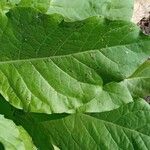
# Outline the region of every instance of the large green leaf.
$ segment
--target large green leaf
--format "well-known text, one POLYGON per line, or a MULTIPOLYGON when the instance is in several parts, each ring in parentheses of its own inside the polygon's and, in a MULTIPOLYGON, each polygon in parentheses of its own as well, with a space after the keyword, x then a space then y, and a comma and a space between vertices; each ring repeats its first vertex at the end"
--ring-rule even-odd
POLYGON ((112 20, 118 20, 116 19, 123 20, 130 20, 132 16, 133 8, 133 0, 119 1, 121 0, 81 0, 72 0, 74 1, 66 0, 2 0, 0 9, 1 11, 1 7, 4 12, 6 12, 11 8, 18 6, 27 7, 31 7, 39 10, 44 13, 49 14, 57 13, 63 15, 67 21, 71 21, 82 20, 88 18, 92 16, 102 16, 112 20))
POLYGON ((32 142, 32 140, 26 131, 20 126, 16 126, 13 122, 13 121, 6 119, 1 115, 0 116, 0 142, 1 144, 0 149, 5 148, 7 150, 14 150, 18 149, 23 150, 34 150, 36 149, 32 142))
POLYGON ((130 91, 123 80, 131 76, 138 67, 146 61, 150 54, 150 38, 141 36, 139 34, 139 29, 131 23, 120 21, 111 21, 97 17, 90 18, 81 22, 66 23, 60 15, 43 15, 33 9, 25 8, 16 8, 8 13, 6 17, 1 19, 3 23, 1 27, 0 40, 0 93, 14 106, 18 108, 23 108, 27 111, 50 113, 60 113, 64 112, 71 113, 79 110, 93 112, 99 112, 111 110, 118 107, 123 104, 133 101, 130 91))
MULTIPOLYGON (((9 109, 1 110, 0 108, 0 113, 5 114, 9 118, 13 119, 15 123, 22 125, 28 132, 32 137, 37 147, 41 150, 47 150, 52 149, 57 147, 62 150, 66 150, 75 149, 75 150, 82 149, 87 150, 91 149, 114 150, 118 149, 127 150, 131 150, 136 149, 146 150, 150 149, 150 106, 143 100, 136 100, 136 101, 125 105, 115 110, 107 112, 88 114, 83 114, 63 115, 52 114, 54 115, 39 114, 29 113, 25 113, 14 108, 9 108, 7 103, 4 107, 9 109)), ((3 101, 1 101, 0 106, 4 106, 3 101)))

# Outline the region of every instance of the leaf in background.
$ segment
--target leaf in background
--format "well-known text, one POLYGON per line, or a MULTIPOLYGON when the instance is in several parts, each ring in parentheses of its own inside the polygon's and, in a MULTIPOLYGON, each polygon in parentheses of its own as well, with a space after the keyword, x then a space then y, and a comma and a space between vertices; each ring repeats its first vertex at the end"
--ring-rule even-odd
MULTIPOLYGON (((44 114, 24 113, 22 111, 12 108, 13 115, 8 116, 16 123, 23 126, 28 132, 32 136, 33 140, 39 150, 43 150, 54 149, 50 146, 56 147, 62 150, 66 150, 75 149, 75 150, 82 149, 88 150, 89 149, 100 149, 107 150, 111 148, 113 150, 120 149, 124 150, 129 149, 127 150, 140 149, 145 150, 149 149, 150 141, 150 106, 143 100, 137 100, 134 102, 132 102, 112 111, 100 113, 86 114, 61 115, 59 114, 48 115, 44 114)), ((0 113, 8 115, 7 110, 2 111, 0 113)), ((0 107, 2 104, 5 101, 1 101, 0 107)), ((8 103, 5 105, 9 105, 8 103)))
MULTIPOLYGON (((49 119, 60 119, 66 116, 69 116, 66 114, 54 114, 49 116, 49 115, 44 114, 26 113, 21 110, 19 110, 10 105, 8 102, 6 102, 4 98, 0 95, 0 116, 1 114, 5 116, 5 118, 12 120, 15 124, 19 125, 19 129, 21 125, 28 133, 32 138, 32 140, 38 149, 43 150, 53 150, 54 146, 56 149, 56 146, 55 145, 51 143, 50 139, 47 138, 47 134, 44 133, 46 132, 42 132, 46 129, 41 128, 40 130, 36 130, 39 122, 42 121, 49 119)), ((30 141, 30 137, 24 136, 23 140, 30 141)), ((28 148, 27 146, 25 150, 32 150, 30 147, 30 143, 28 148)), ((12 133, 16 132, 11 128, 11 129, 10 128, 11 132, 12 133)), ((2 146, 0 145, 0 149, 1 150, 3 150, 1 147, 3 147, 3 144, 2 146)), ((0 126, 1 128, 1 123, 0 126)), ((1 144, 1 139, 0 142, 1 144)), ((0 135, 1 137, 1 133, 0 135)))
POLYGON ((62 112, 72 113, 76 111, 93 112, 100 112, 112 110, 126 103, 133 101, 132 97, 127 87, 120 82, 132 75, 137 68, 146 61, 150 53, 150 39, 148 38, 139 36, 139 29, 131 23, 120 21, 111 21, 96 17, 90 18, 81 22, 68 23, 64 22, 62 17, 58 15, 43 15, 33 9, 25 8, 17 8, 7 14, 7 22, 2 28, 0 43, 0 92, 12 105, 18 108, 22 108, 26 111, 46 113, 64 113, 62 112))
POLYGON ((0 13, 4 14, 3 13, 5 14, 6 13, 12 8, 16 6, 20 1, 21 0, 1 0, 0 3, 0 13))
POLYGON ((0 140, 1 146, 0 148, 5 148, 7 150, 11 149, 12 150, 20 149, 23 150, 36 150, 35 146, 33 145, 32 140, 26 131, 20 126, 16 126, 13 122, 13 121, 6 119, 1 115, 0 116, 0 140))
POLYGON ((50 6, 51 2, 51 0, 21 0, 18 6, 25 7, 29 7, 34 8, 42 12, 42 13, 46 13, 50 6))
POLYGON ((43 13, 49 14, 53 14, 55 13, 63 15, 66 19, 68 21, 72 21, 83 20, 90 17, 95 16, 101 16, 111 20, 130 20, 132 16, 133 8, 133 0, 119 1, 121 0, 81 0, 76 0, 72 1, 68 0, 14 0, 16 1, 12 0, 5 1, 7 0, 2 0, 2 2, 0 5, 2 8, 7 7, 7 10, 11 8, 19 6, 24 7, 29 7, 34 8, 41 11, 43 13))
POLYGON ((133 0, 120 1, 120 0, 80 0, 76 0, 72 1, 68 0, 51 0, 50 6, 47 12, 47 14, 52 14, 56 13, 61 14, 67 19, 65 20, 71 21, 82 20, 88 18, 92 16, 98 16, 96 15, 102 16, 108 19, 113 20, 130 20, 132 16, 133 8, 133 0))

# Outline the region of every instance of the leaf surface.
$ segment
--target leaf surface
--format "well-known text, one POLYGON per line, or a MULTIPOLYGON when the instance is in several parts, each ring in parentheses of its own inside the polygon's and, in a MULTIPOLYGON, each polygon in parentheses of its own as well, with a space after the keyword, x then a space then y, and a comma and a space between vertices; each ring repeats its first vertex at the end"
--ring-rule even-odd
MULTIPOLYGON (((62 114, 63 115, 58 114, 48 115, 44 114, 24 113, 14 108, 10 110, 13 112, 13 117, 11 117, 14 121, 23 126, 33 138, 33 141, 37 144, 36 146, 42 150, 52 149, 54 148, 58 148, 62 150, 76 149, 76 150, 80 149, 84 149, 86 150, 90 149, 109 150, 110 148, 114 150, 119 149, 128 150, 138 149, 147 150, 150 146, 150 129, 149 125, 150 121, 150 106, 143 100, 138 100, 125 105, 115 110, 100 113, 84 114, 77 113, 72 115, 62 114)), ((0 112, 8 115, 8 111, 6 114, 6 110, 0 112)))
POLYGON ((4 148, 9 150, 9 149, 14 150, 18 149, 25 150, 34 150, 36 149, 32 142, 32 139, 31 138, 25 130, 20 126, 16 126, 13 121, 9 120, 4 118, 4 116, 0 115, 0 142, 2 145, 1 144, 0 148, 4 148))
POLYGON ((119 107, 121 105, 133 101, 132 95, 123 80, 130 76, 146 61, 150 54, 150 38, 141 36, 139 34, 139 29, 131 23, 123 21, 111 21, 98 17, 93 17, 80 22, 66 23, 60 15, 43 15, 36 11, 30 8, 16 8, 8 13, 0 35, 0 86, 0 92, 12 105, 18 108, 22 108, 26 111, 49 113, 60 113, 64 112, 71 113, 78 111, 91 112, 95 111, 100 112, 111 110, 119 107))

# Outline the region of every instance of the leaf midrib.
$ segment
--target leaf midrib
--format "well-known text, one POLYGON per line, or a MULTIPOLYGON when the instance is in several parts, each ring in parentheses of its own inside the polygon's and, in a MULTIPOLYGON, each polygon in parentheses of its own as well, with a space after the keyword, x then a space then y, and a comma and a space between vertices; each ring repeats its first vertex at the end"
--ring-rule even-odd
MULTIPOLYGON (((21 59, 12 60, 0 61, 0 64, 11 63, 15 63, 27 61, 33 61, 44 60, 54 58, 58 58, 70 56, 80 54, 84 54, 85 53, 99 51, 100 52, 106 49, 111 48, 117 47, 128 46, 132 45, 137 44, 137 40, 136 42, 128 44, 117 45, 103 48, 99 49, 88 50, 80 52, 63 55, 59 55, 44 57, 37 57, 33 58, 21 59)), ((143 42, 147 42, 150 40, 146 40, 143 42)))

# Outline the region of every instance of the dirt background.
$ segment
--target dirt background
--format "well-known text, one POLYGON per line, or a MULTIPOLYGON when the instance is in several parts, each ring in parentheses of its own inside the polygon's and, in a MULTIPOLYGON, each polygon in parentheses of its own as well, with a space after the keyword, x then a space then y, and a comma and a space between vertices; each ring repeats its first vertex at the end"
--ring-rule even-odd
POLYGON ((150 0, 135 0, 134 11, 132 19, 132 21, 136 23, 140 21, 143 17, 147 17, 149 15, 150 9, 150 0))

